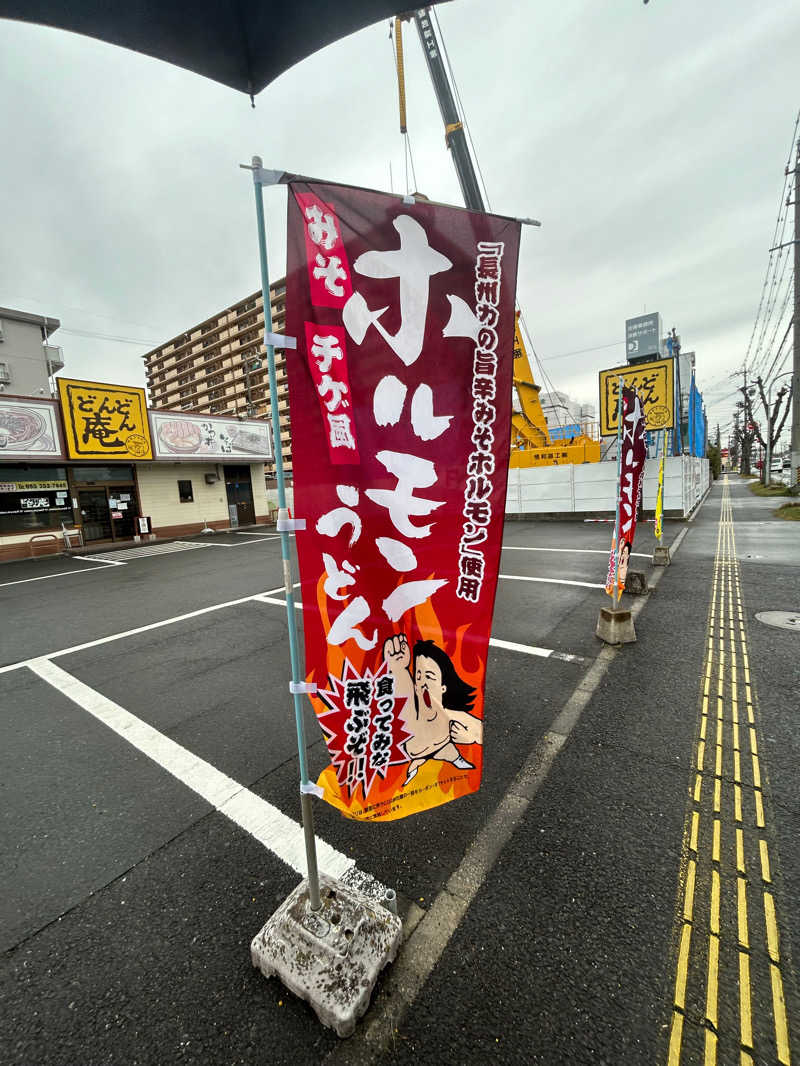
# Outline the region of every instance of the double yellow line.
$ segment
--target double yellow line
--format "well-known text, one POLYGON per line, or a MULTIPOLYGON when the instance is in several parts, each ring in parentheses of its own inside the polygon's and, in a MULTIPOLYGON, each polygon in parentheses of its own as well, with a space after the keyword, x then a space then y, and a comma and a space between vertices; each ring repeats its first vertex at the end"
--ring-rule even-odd
POLYGON ((704 1000, 704 1017, 692 1019, 703 1027, 704 1066, 716 1066, 720 1038, 727 1047, 737 1044, 740 1066, 752 1066, 764 1058, 756 1053, 756 1043, 785 1066, 792 1066, 781 967, 780 941, 765 815, 766 802, 759 753, 756 707, 752 686, 729 482, 724 480, 716 549, 702 690, 702 705, 684 847, 686 862, 679 908, 680 931, 667 1066, 678 1066, 682 1061, 684 1023, 687 1017, 687 991, 696 1005, 704 1000), (766 949, 771 989, 772 1018, 754 1017, 751 966, 754 950, 766 949), (725 988, 738 981, 738 1033, 721 1033, 718 1005, 720 981, 725 988), (720 968, 720 947, 735 939, 735 950, 725 951, 724 959, 739 961, 720 968), (720 915, 736 913, 736 928, 726 926, 720 915))

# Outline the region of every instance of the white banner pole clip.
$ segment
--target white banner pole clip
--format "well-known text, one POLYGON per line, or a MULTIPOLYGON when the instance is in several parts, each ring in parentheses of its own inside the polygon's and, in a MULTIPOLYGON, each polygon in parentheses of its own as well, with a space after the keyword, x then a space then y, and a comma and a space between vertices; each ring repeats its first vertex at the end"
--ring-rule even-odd
POLYGON ((323 788, 313 782, 310 781, 306 783, 300 782, 300 791, 301 795, 313 795, 323 799, 324 793, 323 788))
POLYGON ((264 337, 264 344, 267 346, 271 345, 273 348, 284 349, 296 349, 297 345, 296 338, 270 332, 265 332, 264 337))
POLYGON ((307 694, 312 695, 317 693, 317 687, 316 683, 300 682, 290 682, 289 685, 290 692, 293 694, 307 694))

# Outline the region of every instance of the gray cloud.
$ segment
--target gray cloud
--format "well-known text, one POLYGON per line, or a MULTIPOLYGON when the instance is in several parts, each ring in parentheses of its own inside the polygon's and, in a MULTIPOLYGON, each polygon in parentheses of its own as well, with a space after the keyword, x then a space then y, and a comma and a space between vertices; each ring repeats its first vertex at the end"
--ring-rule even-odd
MULTIPOLYGON (((657 309, 698 354, 699 384, 718 382, 742 362, 757 306, 800 87, 800 7, 792 0, 709 2, 674 0, 598 4, 589 0, 491 5, 475 0, 456 0, 438 12, 493 205, 500 212, 539 217, 544 227, 524 232, 518 295, 541 357, 593 347, 597 350, 544 363, 553 384, 586 402, 596 401, 596 371, 615 362, 623 350, 600 347, 622 337, 626 316, 657 309)), ((66 329, 158 343, 259 286, 251 180, 237 165, 258 151, 268 165, 378 188, 406 184, 387 23, 333 45, 288 72, 259 96, 254 112, 246 98, 186 72, 92 41, 33 26, 4 22, 0 39, 0 141, 3 145, 0 303, 59 316, 66 329)), ((409 120, 418 188, 437 200, 461 202, 433 94, 414 33, 407 30, 409 120)), ((69 373, 121 381, 142 381, 141 346, 62 332, 69 373)), ((284 269, 285 193, 267 192, 270 256, 275 276, 284 269)))

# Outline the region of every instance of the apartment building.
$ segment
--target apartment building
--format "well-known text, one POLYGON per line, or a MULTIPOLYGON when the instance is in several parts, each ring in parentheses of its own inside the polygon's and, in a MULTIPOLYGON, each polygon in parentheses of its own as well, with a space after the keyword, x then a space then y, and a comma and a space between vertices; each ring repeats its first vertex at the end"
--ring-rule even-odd
POLYGON ((49 338, 60 326, 59 320, 51 317, 0 307, 0 391, 20 396, 49 397, 54 394, 53 375, 64 367, 62 348, 49 344, 49 338))
MULTIPOLYGON (((264 322, 262 294, 260 290, 143 355, 151 405, 155 408, 181 410, 241 418, 271 418, 266 352, 263 344, 264 322)), ((287 474, 291 475, 291 443, 285 353, 281 350, 275 350, 282 455, 287 474)), ((272 283, 270 291, 273 332, 283 333, 285 318, 285 278, 272 283)), ((274 463, 266 463, 266 473, 274 472, 274 463)))

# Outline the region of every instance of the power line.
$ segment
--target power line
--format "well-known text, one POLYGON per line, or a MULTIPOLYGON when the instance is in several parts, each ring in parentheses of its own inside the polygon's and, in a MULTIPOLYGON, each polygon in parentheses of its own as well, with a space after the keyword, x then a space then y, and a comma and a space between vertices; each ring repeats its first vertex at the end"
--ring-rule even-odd
POLYGON ((598 345, 595 345, 591 347, 559 354, 547 357, 541 357, 540 361, 544 362, 560 359, 579 354, 584 354, 588 352, 597 351, 613 347, 617 347, 625 344, 624 340, 598 345))
POLYGON ((118 343, 125 343, 150 348, 156 347, 160 342, 148 340, 144 340, 101 333, 92 331, 67 328, 62 326, 58 332, 80 337, 103 340, 118 343))
POLYGON ((774 284, 777 266, 781 259, 780 253, 777 259, 773 258, 776 251, 783 252, 776 247, 783 243, 783 236, 788 217, 787 189, 790 184, 788 172, 790 168, 800 120, 800 110, 798 110, 789 149, 774 232, 770 250, 768 262, 756 316, 744 360, 744 365, 747 366, 754 339, 759 325, 765 295, 769 285, 771 294, 770 274, 774 284))

